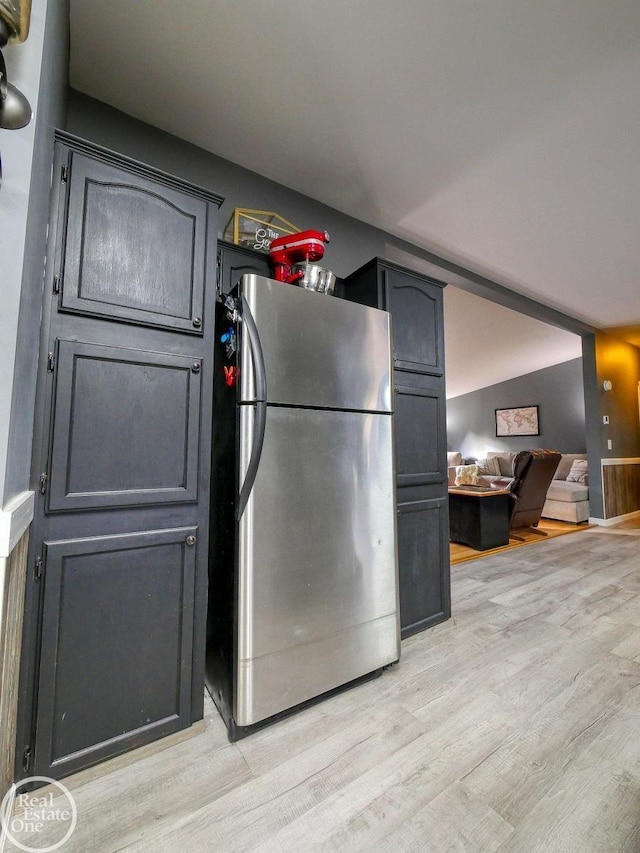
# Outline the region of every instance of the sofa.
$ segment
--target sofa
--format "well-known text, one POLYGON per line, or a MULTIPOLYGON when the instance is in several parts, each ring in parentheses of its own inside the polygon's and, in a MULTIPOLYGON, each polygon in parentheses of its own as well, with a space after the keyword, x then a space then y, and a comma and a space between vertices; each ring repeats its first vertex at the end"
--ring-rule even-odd
MULTIPOLYGON (((562 454, 560 462, 548 490, 541 517, 573 523, 587 522, 589 516, 587 454, 562 454)), ((512 475, 515 452, 495 451, 488 451, 485 458, 476 460, 463 459, 462 454, 457 452, 447 452, 449 486, 468 477, 468 482, 489 487, 507 486, 512 475)))
POLYGON ((450 486, 468 483, 491 487, 495 484, 505 488, 513 477, 513 460, 516 453, 498 452, 488 452, 485 459, 463 458, 460 452, 447 452, 448 482, 450 486))
POLYGON ((587 459, 586 454, 563 454, 548 491, 542 513, 542 517, 575 523, 588 522, 590 512, 589 507, 588 478, 587 459))

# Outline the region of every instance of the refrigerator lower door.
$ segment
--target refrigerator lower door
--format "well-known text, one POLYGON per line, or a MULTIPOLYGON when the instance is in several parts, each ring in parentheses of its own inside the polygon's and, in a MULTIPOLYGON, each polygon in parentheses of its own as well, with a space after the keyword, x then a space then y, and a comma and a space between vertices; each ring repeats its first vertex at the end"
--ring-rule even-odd
MULTIPOLYGON (((391 416, 382 414, 309 410, 269 407, 260 468, 239 528, 238 600, 234 715, 237 725, 252 725, 397 660, 400 654, 391 416)), ((251 445, 252 406, 241 406, 241 474, 251 445)))

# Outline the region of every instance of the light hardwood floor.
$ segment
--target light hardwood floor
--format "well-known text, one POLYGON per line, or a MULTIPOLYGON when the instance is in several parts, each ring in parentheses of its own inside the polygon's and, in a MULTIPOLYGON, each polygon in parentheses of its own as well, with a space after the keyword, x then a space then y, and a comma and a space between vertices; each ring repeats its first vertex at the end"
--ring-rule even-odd
POLYGON ((538 543, 545 538, 553 538, 557 536, 584 531, 589 526, 585 524, 574 524, 548 519, 541 519, 537 529, 546 535, 542 536, 531 529, 525 528, 517 531, 518 539, 511 537, 508 544, 484 551, 479 551, 460 543, 454 542, 449 543, 451 564, 462 562, 506 551, 511 551, 516 548, 538 543))
POLYGON ((526 853, 630 853, 640 850, 640 531, 634 526, 623 529, 593 529, 453 566, 453 619, 403 643, 401 662, 377 680, 343 693, 234 745, 227 743, 224 727, 209 704, 205 733, 73 789, 78 808, 77 828, 62 853, 165 853, 222 853, 226 851, 416 851, 420 853, 499 851, 526 853))

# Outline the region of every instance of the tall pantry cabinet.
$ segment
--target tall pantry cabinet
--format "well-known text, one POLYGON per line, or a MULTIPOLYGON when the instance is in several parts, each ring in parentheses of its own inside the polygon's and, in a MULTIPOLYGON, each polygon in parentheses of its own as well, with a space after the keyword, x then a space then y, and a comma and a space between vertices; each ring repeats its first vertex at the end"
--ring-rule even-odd
POLYGON ((446 420, 443 319, 443 283, 377 257, 342 281, 340 293, 346 299, 389 311, 392 316, 394 342, 396 471, 400 607, 402 638, 407 637, 445 620, 451 616, 446 440, 446 420))
POLYGON ((212 380, 218 196, 65 134, 58 134, 54 160, 50 227, 45 276, 36 413, 33 480, 37 497, 31 540, 23 650, 18 775, 60 777, 186 727, 202 717, 206 616, 212 380))

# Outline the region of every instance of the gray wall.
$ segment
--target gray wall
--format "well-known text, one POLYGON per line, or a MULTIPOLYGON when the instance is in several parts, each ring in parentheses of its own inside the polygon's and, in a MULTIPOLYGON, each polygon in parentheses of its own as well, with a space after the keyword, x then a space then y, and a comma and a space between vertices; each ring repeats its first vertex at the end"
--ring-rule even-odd
POLYGON ((18 131, 2 131, 3 184, 0 190, 0 231, 2 266, 2 310, 0 314, 0 507, 16 494, 29 488, 30 463, 39 332, 54 127, 64 123, 68 61, 68 5, 66 0, 33 3, 29 36, 25 44, 9 46, 5 51, 9 77, 28 97, 35 115, 28 127, 18 131))
POLYGON ((554 449, 564 452, 586 452, 586 435, 582 359, 578 358, 461 396, 447 400, 447 445, 449 450, 458 450, 466 457, 481 457, 487 450, 503 450, 514 451, 537 447, 554 449), (495 409, 517 407, 538 404, 540 436, 498 438, 495 434, 495 409))

